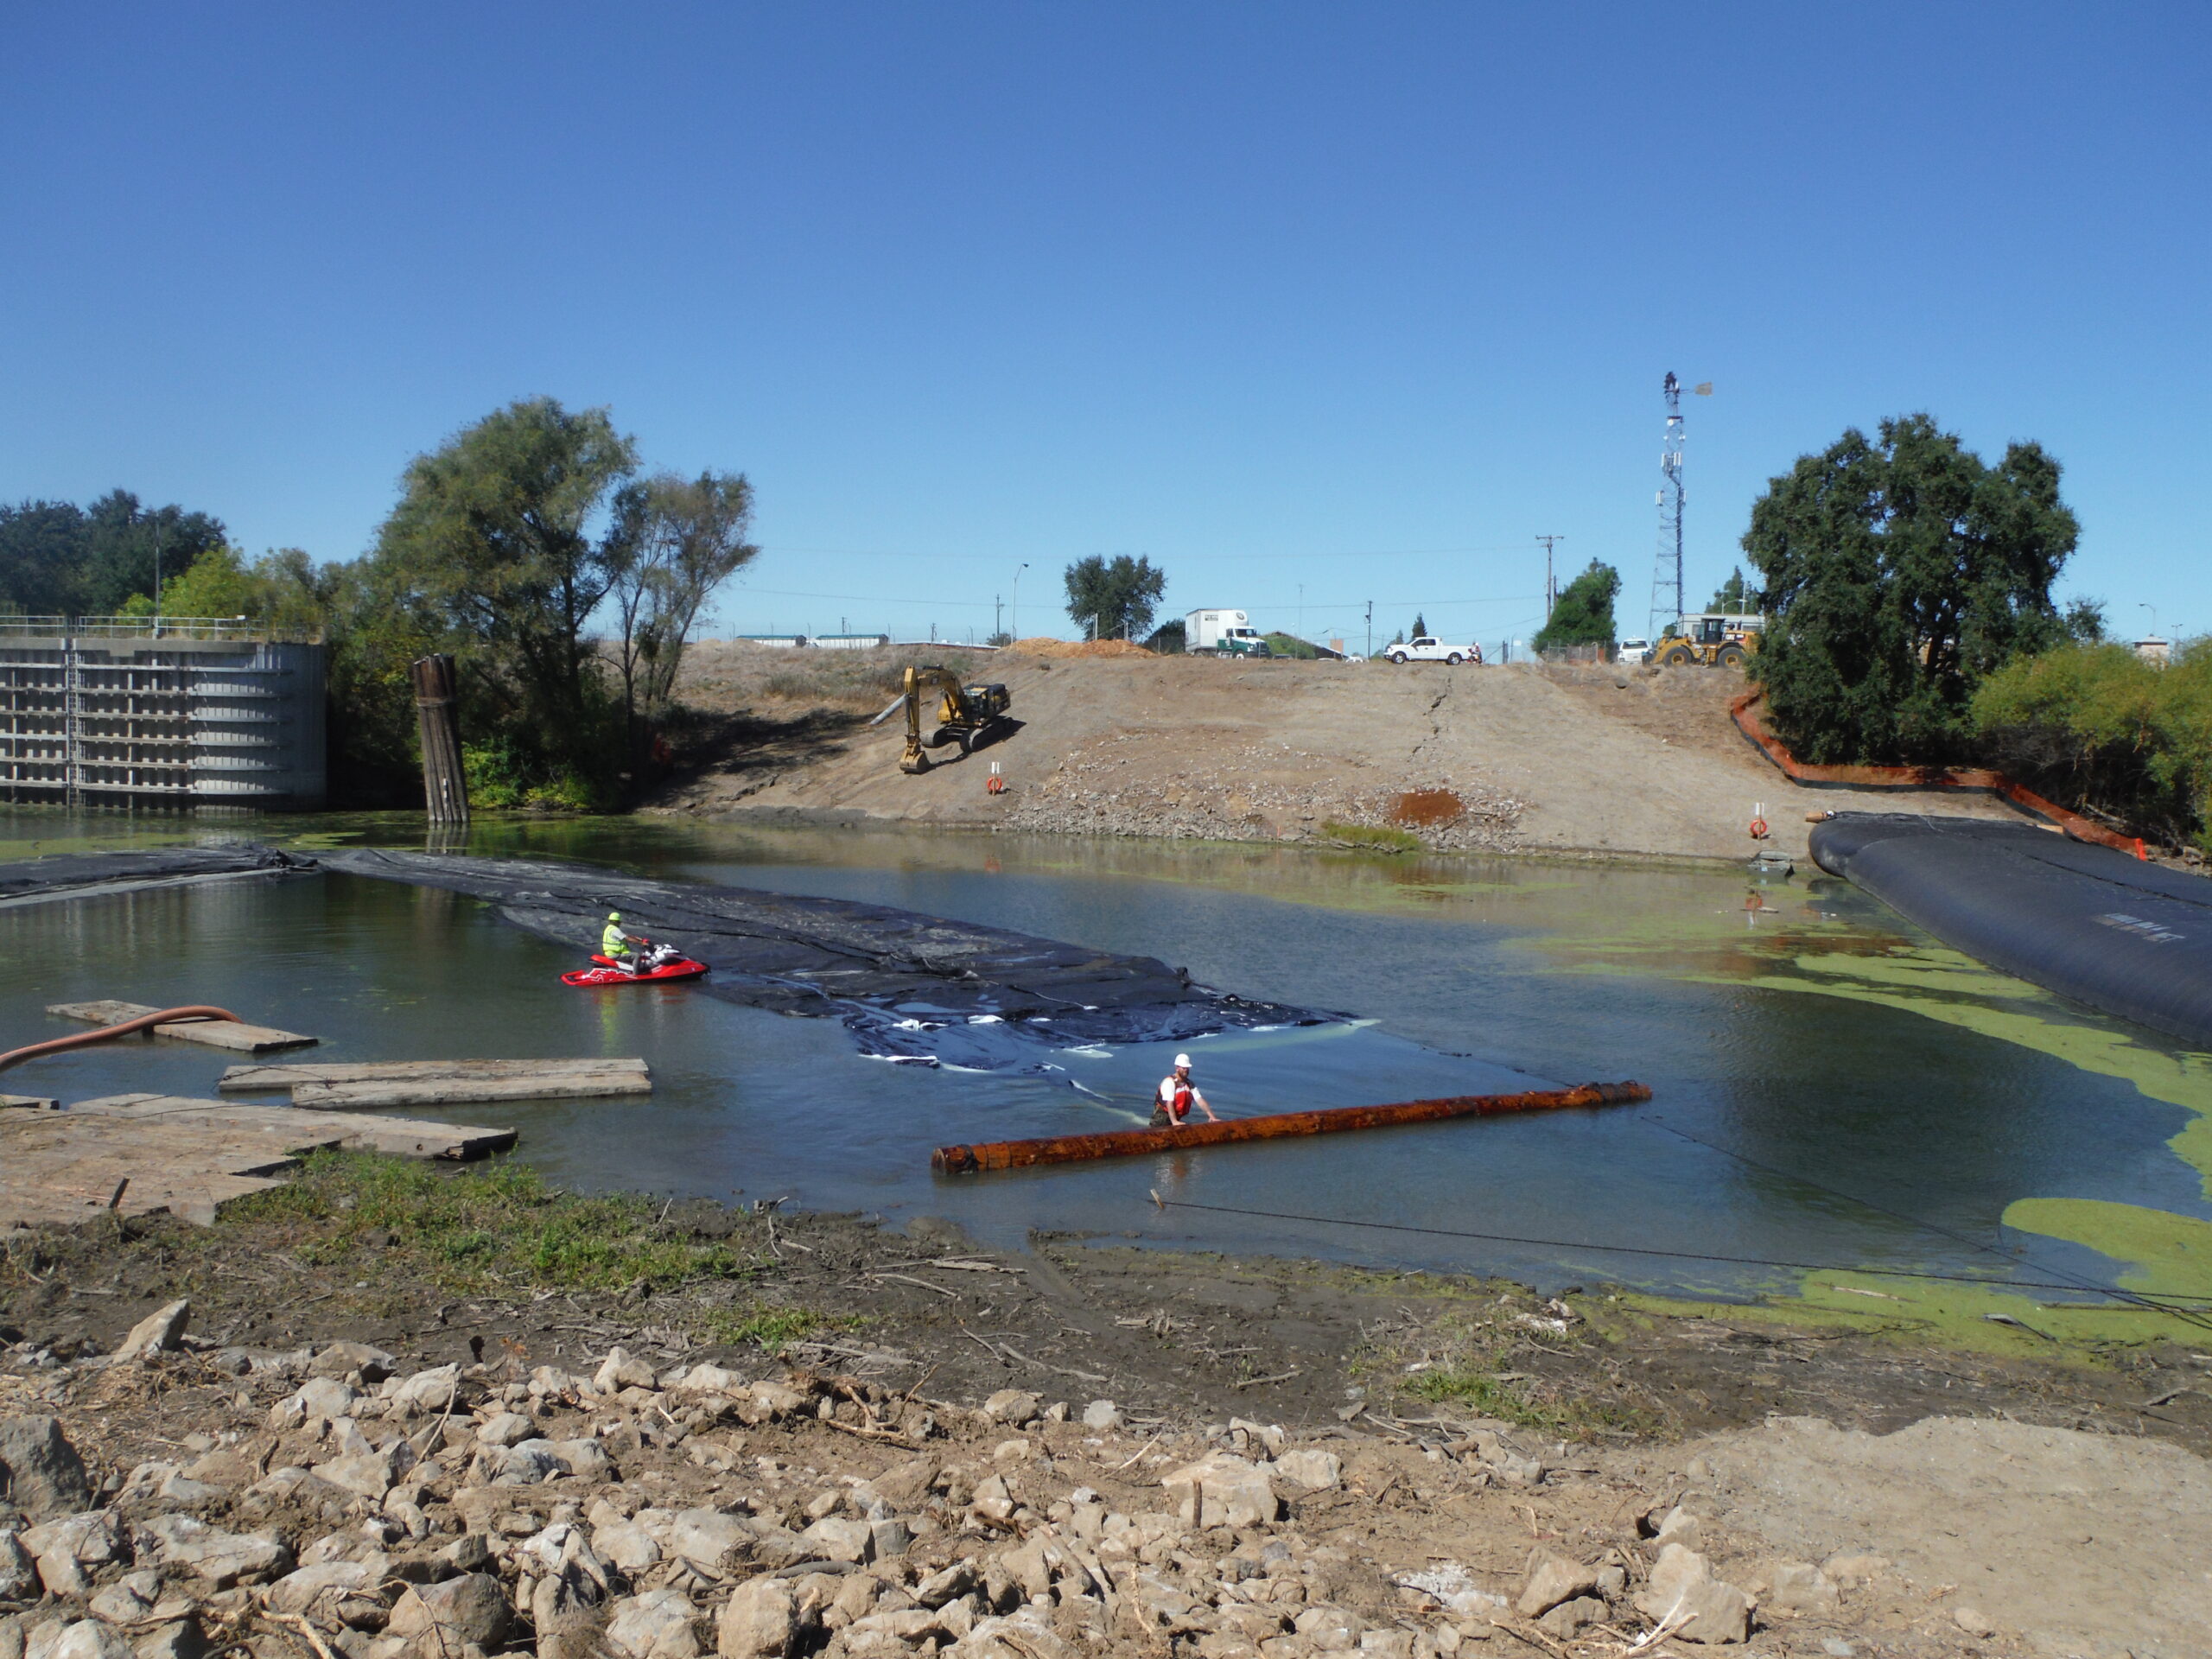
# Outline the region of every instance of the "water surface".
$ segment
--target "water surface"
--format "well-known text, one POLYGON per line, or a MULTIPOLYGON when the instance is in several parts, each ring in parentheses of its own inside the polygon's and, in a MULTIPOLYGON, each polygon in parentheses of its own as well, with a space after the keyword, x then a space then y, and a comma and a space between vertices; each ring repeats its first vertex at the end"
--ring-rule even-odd
MULTIPOLYGON (((104 996, 158 1004, 211 1001, 260 1021, 320 1034, 328 1059, 644 1054, 658 1080, 650 1101, 537 1103, 428 1114, 521 1128, 524 1155, 563 1182, 957 1219, 981 1238, 1014 1243, 1032 1227, 1567 1282, 1730 1294, 1803 1281, 1802 1273, 1703 1258, 2042 1275, 2056 1268, 2110 1283, 2127 1262, 2005 1223, 2008 1207, 2056 1199, 2126 1205, 2201 1227, 2212 1214, 2187 1136, 2212 1097, 2202 1058, 1978 968, 1839 883, 1729 872, 948 834, 780 830, 627 820, 476 825, 471 849, 589 859, 652 874, 886 903, 1165 959, 1219 988, 1342 1013, 1335 1025, 1204 1038, 1190 1045, 1215 1108, 1236 1114, 1636 1077, 1656 1090, 1649 1106, 1456 1123, 948 1181, 928 1173, 929 1149, 952 1141, 1099 1129, 1139 1122, 1173 1052, 1144 1046, 1064 1051, 1058 1076, 1009 1077, 893 1065, 861 1058, 836 1022, 772 1016, 666 985, 579 993, 556 982, 573 958, 456 895, 348 877, 234 882, 0 911, 0 1030, 22 1042, 58 1029, 43 1004, 104 996), (2012 1269, 1976 1246, 2026 1253, 2030 1265, 2012 1269), (1677 1254, 1606 1254, 1599 1243, 1677 1254)), ((189 1045, 130 1042, 16 1067, 5 1087, 76 1099, 128 1090, 210 1094, 225 1060, 189 1045)), ((25 812, 0 819, 0 856, 207 832, 207 826, 25 812)), ((280 841, 421 845, 419 819, 245 820, 232 830, 280 841)))

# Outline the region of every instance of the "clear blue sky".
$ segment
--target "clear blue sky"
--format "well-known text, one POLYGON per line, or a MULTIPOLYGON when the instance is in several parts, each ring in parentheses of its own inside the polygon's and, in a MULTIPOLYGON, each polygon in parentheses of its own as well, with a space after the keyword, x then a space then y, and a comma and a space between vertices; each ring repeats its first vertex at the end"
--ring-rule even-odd
POLYGON ((757 486, 763 557, 721 609, 726 628, 983 632, 1022 561, 1020 630, 1068 632, 1058 572, 1089 552, 1147 554, 1171 573, 1165 610, 1239 606, 1316 634, 1410 622, 1491 640, 1533 624, 1543 531, 1622 569, 1624 629, 1639 630, 1650 585, 1663 372, 1718 386, 1688 405, 1691 602, 1718 583, 1764 480, 1853 424, 1926 408, 1986 454, 2032 436, 2058 454, 2085 535, 2061 590, 2102 595, 2121 627, 2212 628, 2207 494, 2212 9, 2196 5, 912 4, 15 7, 1 63, 0 498, 86 499, 115 486, 219 513, 240 543, 350 558, 369 545, 409 457, 518 395, 607 405, 657 466, 745 469, 757 486))

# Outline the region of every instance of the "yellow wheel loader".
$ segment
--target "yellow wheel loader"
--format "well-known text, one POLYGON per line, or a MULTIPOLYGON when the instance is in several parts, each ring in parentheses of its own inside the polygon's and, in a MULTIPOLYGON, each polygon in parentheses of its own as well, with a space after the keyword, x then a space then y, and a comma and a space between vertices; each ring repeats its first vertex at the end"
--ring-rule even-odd
POLYGON ((1010 709, 1010 699, 1005 685, 995 683, 963 687, 953 672, 939 665, 910 665, 906 671, 904 689, 899 696, 868 723, 872 726, 881 722, 903 708, 906 713, 906 741, 899 765, 903 773, 917 774, 928 771, 931 763, 924 750, 955 744, 964 755, 982 743, 1010 709), (925 700, 934 696, 934 721, 925 720, 925 700), (929 737, 922 735, 925 724, 932 726, 929 737))
POLYGON ((1718 614, 1683 615, 1677 631, 1671 631, 1655 652, 1654 660, 1665 666, 1693 665, 1740 667, 1759 649, 1762 630, 1756 619, 1718 614))

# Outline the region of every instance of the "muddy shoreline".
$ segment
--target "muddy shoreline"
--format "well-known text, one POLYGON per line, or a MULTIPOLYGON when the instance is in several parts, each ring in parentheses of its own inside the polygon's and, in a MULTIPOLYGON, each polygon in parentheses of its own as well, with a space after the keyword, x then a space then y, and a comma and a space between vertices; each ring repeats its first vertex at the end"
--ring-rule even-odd
POLYGON ((1777 1321, 1771 1309, 1665 1301, 1590 1285, 1554 1300, 1513 1283, 1414 1271, 1376 1273, 1336 1262, 1176 1251, 1092 1236, 1033 1233, 1020 1254, 981 1250, 952 1223, 925 1216, 902 1235, 867 1217, 734 1209, 691 1200, 664 1205, 658 1227, 671 1238, 723 1243, 747 1265, 742 1278, 618 1294, 534 1287, 526 1296, 442 1288, 430 1265, 385 1239, 291 1219, 232 1221, 201 1230, 162 1217, 0 1233, 0 1339, 63 1355, 107 1351, 148 1311, 179 1296, 193 1300, 199 1328, 223 1343, 274 1349, 353 1338, 437 1364, 522 1347, 534 1361, 563 1362, 614 1340, 671 1361, 732 1354, 761 1343, 717 1341, 734 1314, 776 1334, 766 1346, 785 1358, 961 1393, 1016 1387, 1101 1395, 1163 1420, 1238 1414, 1313 1427, 1358 1420, 1387 1433, 1427 1411, 1441 1371, 1464 1393, 1568 1439, 1663 1440, 1757 1424, 1780 1410, 1883 1433, 1934 1413, 2004 1414, 2023 1421, 2155 1438, 2212 1452, 2212 1382, 2191 1342, 2055 1350, 2050 1360, 1952 1350, 1885 1314, 1854 1320, 1806 1306, 1777 1321))

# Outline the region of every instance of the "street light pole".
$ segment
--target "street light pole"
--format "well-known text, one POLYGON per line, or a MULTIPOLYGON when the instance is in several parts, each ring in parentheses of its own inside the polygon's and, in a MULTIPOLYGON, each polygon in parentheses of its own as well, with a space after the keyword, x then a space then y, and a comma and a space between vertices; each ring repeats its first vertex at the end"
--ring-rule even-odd
POLYGON ((1018 566, 1014 576, 1012 585, 1012 598, 1008 612, 1008 617, 1010 625, 1009 632, 1018 638, 1018 613, 1019 583, 1020 572, 1029 568, 1026 561, 1018 566))

